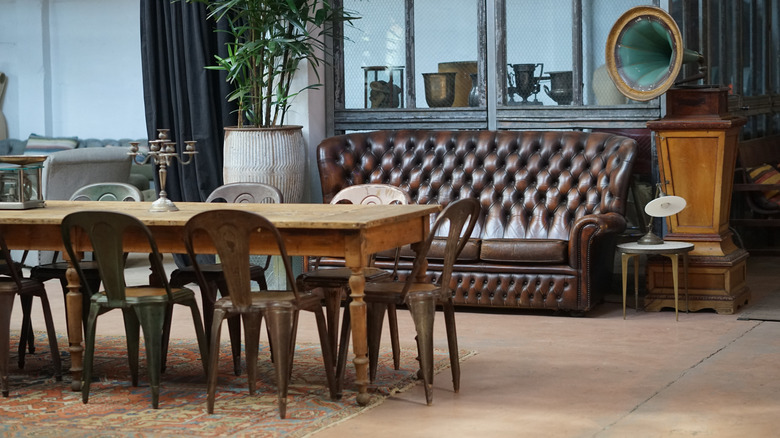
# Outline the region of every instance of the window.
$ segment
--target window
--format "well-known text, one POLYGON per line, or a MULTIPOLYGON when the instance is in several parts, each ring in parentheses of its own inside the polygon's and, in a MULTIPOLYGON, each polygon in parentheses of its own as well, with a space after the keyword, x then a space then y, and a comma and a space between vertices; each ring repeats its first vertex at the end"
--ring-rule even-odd
MULTIPOLYGON (((343 0, 343 6, 363 17, 343 30, 343 37, 333 39, 333 67, 327 79, 333 111, 328 111, 330 133, 360 130, 414 128, 429 129, 550 129, 644 128, 646 121, 662 117, 661 98, 644 102, 630 101, 617 92, 604 70, 606 37, 615 22, 626 10, 639 5, 659 5, 658 0, 375 0, 343 0)), ((729 108, 749 118, 748 137, 778 131, 777 104, 769 97, 778 90, 778 58, 769 54, 777 52, 778 29, 768 24, 779 20, 780 0, 758 0, 751 2, 711 2, 704 0, 669 0, 664 2, 682 30, 685 47, 704 53, 707 64, 705 83, 727 84, 733 92, 729 108)), ((686 66, 680 76, 689 76, 698 66, 686 66)))

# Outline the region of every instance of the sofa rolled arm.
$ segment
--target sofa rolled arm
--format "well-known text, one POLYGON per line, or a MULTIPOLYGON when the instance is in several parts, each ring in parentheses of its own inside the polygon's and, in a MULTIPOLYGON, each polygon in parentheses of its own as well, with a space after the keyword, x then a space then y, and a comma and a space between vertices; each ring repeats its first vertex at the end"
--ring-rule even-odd
POLYGON ((581 268, 588 265, 586 264, 595 240, 603 235, 620 233, 624 231, 626 227, 626 220, 624 216, 614 212, 586 215, 575 221, 570 234, 569 243, 569 257, 570 265, 575 268, 581 268))

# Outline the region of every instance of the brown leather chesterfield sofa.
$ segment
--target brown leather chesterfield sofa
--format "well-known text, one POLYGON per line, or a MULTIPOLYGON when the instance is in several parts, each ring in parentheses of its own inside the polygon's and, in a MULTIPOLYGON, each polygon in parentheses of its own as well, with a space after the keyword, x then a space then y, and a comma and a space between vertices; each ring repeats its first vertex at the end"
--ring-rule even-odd
MULTIPOLYGON (((316 149, 324 203, 329 201, 338 191, 350 185, 365 183, 383 183, 398 186, 406 190, 414 202, 445 204, 464 197, 478 197, 482 206, 482 215, 469 243, 457 261, 451 284, 456 304, 468 306, 549 309, 583 313, 598 304, 610 283, 614 253, 614 237, 626 228, 625 209, 636 145, 634 140, 613 134, 553 131, 446 131, 401 130, 346 134, 325 139, 316 149)), ((410 270, 413 251, 404 249, 398 275, 403 278, 410 270)), ((442 266, 436 264, 436 246, 430 252, 428 276, 434 282, 442 266)), ((393 269, 391 258, 379 255, 377 265, 393 269)), ((324 260, 321 265, 339 262, 324 260)))

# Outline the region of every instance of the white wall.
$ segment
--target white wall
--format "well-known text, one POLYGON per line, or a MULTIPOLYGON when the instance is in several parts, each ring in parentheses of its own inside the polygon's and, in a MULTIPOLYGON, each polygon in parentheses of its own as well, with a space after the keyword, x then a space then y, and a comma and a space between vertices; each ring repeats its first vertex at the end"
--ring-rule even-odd
POLYGON ((142 138, 146 136, 141 69, 139 9, 139 0, 0 0, 0 70, 8 75, 8 86, 2 108, 8 124, 9 138, 26 138, 31 133, 56 136, 77 136, 83 138, 142 138))

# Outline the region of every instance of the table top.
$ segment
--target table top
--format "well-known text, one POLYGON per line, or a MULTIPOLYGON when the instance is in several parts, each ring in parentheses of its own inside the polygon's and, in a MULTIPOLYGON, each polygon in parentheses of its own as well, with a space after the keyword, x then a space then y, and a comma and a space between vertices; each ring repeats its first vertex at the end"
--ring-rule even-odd
POLYGON ((672 241, 665 241, 660 244, 640 244, 637 242, 633 242, 618 244, 617 248, 620 252, 630 254, 677 254, 686 253, 692 251, 694 247, 694 244, 686 242, 672 241))
POLYGON ((251 211, 262 215, 272 222, 277 228, 330 229, 348 229, 371 228, 394 222, 404 218, 411 218, 429 215, 440 211, 441 206, 433 204, 427 205, 376 205, 324 204, 216 203, 192 202, 175 202, 180 211, 170 212, 149 212, 150 202, 74 201, 46 201, 46 207, 23 210, 0 210, 0 224, 15 224, 58 225, 67 214, 77 211, 116 211, 130 214, 138 218, 148 226, 183 226, 189 218, 203 211, 219 209, 230 209, 251 211))

